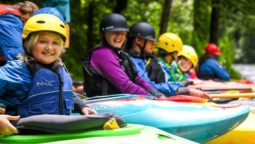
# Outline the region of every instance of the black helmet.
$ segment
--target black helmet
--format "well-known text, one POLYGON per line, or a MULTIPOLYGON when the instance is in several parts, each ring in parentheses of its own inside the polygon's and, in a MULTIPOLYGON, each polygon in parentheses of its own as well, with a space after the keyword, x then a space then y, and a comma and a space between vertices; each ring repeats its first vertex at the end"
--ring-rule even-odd
POLYGON ((155 36, 155 31, 153 27, 149 24, 145 22, 140 22, 133 24, 130 28, 130 33, 129 31, 128 37, 133 38, 138 37, 148 40, 154 41, 154 42, 156 41, 155 36))
POLYGON ((126 19, 122 15, 114 13, 113 14, 109 14, 103 17, 102 21, 101 19, 100 28, 100 32, 115 31, 129 31, 129 30, 126 19))

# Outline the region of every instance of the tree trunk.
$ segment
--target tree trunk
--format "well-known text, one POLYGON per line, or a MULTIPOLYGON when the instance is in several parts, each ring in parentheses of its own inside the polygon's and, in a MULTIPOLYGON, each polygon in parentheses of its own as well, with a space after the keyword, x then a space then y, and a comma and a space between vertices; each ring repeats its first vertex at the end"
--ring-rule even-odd
POLYGON ((160 26, 160 30, 159 34, 162 34, 166 32, 167 30, 168 25, 168 21, 170 14, 171 7, 172 3, 172 0, 165 0, 164 3, 162 12, 160 26))
POLYGON ((208 43, 209 39, 210 20, 210 14, 208 9, 208 5, 210 5, 211 1, 212 0, 194 0, 194 4, 193 2, 194 7, 193 10, 194 10, 193 23, 193 41, 192 45, 196 50, 199 56, 201 56, 204 52, 204 46, 208 43))
POLYGON ((212 0, 212 10, 211 15, 210 30, 210 42, 213 43, 218 44, 218 35, 219 19, 219 13, 220 11, 218 6, 216 6, 220 3, 219 2, 218 0, 212 0))
POLYGON ((95 48, 94 47, 94 43, 93 39, 94 41, 94 36, 93 29, 94 23, 93 19, 94 15, 94 7, 95 9, 94 5, 94 1, 93 1, 89 4, 88 9, 88 13, 87 20, 88 24, 87 37, 87 46, 88 50, 91 49, 95 48))
POLYGON ((115 13, 123 13, 121 12, 127 8, 127 4, 128 0, 116 0, 116 5, 113 11, 115 13))

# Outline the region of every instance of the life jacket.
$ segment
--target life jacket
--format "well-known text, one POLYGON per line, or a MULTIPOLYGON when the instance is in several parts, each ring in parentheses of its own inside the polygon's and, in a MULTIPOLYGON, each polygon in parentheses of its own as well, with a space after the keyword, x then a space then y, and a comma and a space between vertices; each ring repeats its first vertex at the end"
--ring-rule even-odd
POLYGON ((17 16, 21 16, 22 14, 19 10, 15 9, 12 8, 12 6, 3 4, 0 4, 0 15, 9 14, 7 13, 12 14, 17 16))
POLYGON ((148 74, 149 79, 154 82, 157 83, 162 83, 166 81, 165 78, 165 74, 161 66, 158 62, 157 57, 151 54, 144 54, 144 58, 140 53, 135 52, 135 51, 131 49, 127 52, 129 52, 130 56, 141 59, 145 59, 146 63, 145 65, 146 71, 148 74))
MULTIPOLYGON (((96 48, 86 56, 83 62, 83 66, 84 84, 85 92, 88 97, 96 96, 100 95, 104 95, 117 94, 121 93, 119 89, 118 89, 113 85, 90 65, 91 56, 93 52, 100 49, 101 48, 96 48)), ((135 83, 136 83, 137 71, 134 65, 130 59, 128 54, 121 50, 114 49, 121 61, 120 62, 122 69, 124 69, 124 70, 130 79, 135 83)))
POLYGON ((0 56, 0 66, 2 66, 6 64, 6 61, 4 57, 2 56, 0 56))
POLYGON ((196 69, 191 69, 188 74, 189 78, 193 79, 197 79, 198 77, 197 78, 197 74, 195 70, 196 69))
POLYGON ((171 81, 176 82, 177 80, 176 75, 175 77, 175 73, 172 66, 163 59, 163 58, 160 57, 158 58, 161 63, 168 69, 167 74, 170 78, 168 79, 171 81))
POLYGON ((43 114, 50 114, 69 115, 74 106, 73 105, 73 99, 72 82, 70 76, 64 66, 58 66, 55 70, 51 68, 47 68, 37 63, 33 63, 28 65, 33 76, 31 84, 30 89, 25 100, 19 105, 17 109, 17 113, 22 117, 26 117, 34 115, 43 114))
POLYGON ((150 56, 147 58, 147 62, 145 68, 146 66, 146 70, 151 81, 155 82, 156 83, 164 83, 166 81, 165 78, 165 74, 161 66, 158 61, 158 59, 154 56, 150 56))
POLYGON ((183 81, 187 79, 185 73, 182 72, 179 66, 176 61, 173 61, 172 63, 173 67, 172 67, 175 73, 174 75, 176 76, 173 76, 176 82, 177 81, 183 81))
POLYGON ((204 74, 198 73, 198 75, 197 75, 199 79, 206 80, 207 80, 220 81, 218 82, 223 81, 215 74, 211 75, 213 74, 204 74))

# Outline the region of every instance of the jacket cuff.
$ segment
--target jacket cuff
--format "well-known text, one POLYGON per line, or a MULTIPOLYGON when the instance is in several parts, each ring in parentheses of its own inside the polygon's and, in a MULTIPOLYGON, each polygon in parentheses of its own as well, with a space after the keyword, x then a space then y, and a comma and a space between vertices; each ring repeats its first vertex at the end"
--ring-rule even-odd
POLYGON ((153 88, 154 89, 149 89, 148 91, 152 96, 159 97, 163 96, 164 94, 153 88))
POLYGON ((84 107, 88 107, 81 98, 77 95, 75 95, 73 99, 75 108, 76 109, 78 110, 80 114, 82 114, 82 110, 84 107))
POLYGON ((194 82, 190 80, 186 80, 182 82, 181 81, 181 85, 184 87, 187 87, 188 85, 192 85, 193 83, 194 82))
POLYGON ((189 88, 185 87, 180 87, 179 89, 178 87, 177 94, 180 95, 190 95, 190 93, 189 88))

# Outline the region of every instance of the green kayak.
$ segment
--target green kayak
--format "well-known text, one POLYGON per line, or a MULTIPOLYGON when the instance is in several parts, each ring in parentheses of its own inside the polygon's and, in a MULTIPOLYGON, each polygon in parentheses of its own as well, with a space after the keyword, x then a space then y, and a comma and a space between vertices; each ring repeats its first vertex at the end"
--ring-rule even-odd
POLYGON ((59 144, 82 144, 80 143, 89 144, 101 144, 105 143, 112 144, 151 144, 185 144, 197 144, 197 143, 181 138, 152 127, 134 124, 129 124, 123 128, 112 130, 97 130, 85 132, 65 134, 55 134, 33 135, 22 135, 4 136, 0 136, 0 142, 3 143, 38 143, 59 144))

